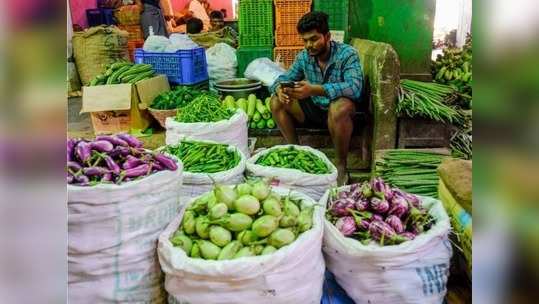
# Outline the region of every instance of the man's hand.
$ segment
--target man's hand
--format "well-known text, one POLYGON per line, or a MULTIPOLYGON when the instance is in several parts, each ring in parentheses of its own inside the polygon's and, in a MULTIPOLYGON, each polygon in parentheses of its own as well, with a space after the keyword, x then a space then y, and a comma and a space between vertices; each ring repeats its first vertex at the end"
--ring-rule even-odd
POLYGON ((284 104, 287 104, 291 102, 289 95, 284 91, 290 89, 288 88, 284 88, 279 85, 276 90, 277 96, 280 102, 284 104))
POLYGON ((301 81, 296 83, 294 87, 295 88, 286 88, 285 91, 288 96, 294 99, 302 100, 313 96, 314 94, 313 86, 308 82, 306 81, 301 81))

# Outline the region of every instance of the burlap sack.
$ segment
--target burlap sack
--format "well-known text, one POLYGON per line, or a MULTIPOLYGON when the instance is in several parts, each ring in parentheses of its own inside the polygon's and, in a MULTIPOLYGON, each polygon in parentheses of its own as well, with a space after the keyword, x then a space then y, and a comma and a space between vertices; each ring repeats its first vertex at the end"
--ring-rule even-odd
POLYGON ((75 61, 82 85, 86 85, 96 76, 103 73, 107 64, 122 59, 129 60, 128 55, 128 33, 120 30, 114 26, 100 26, 90 28, 82 32, 78 32, 73 35, 73 48, 75 61))

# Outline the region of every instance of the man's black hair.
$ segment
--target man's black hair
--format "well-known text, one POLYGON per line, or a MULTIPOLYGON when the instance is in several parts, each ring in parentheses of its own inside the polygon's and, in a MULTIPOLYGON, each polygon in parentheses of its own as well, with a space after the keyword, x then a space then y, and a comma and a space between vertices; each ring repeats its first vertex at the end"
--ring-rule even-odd
POLYGON ((317 11, 308 13, 302 17, 299 21, 297 25, 297 31, 301 34, 315 30, 324 35, 329 32, 329 28, 328 21, 329 17, 326 13, 322 12, 315 12, 317 11))
POLYGON ((199 19, 194 17, 187 20, 186 25, 186 30, 188 34, 196 34, 200 33, 203 29, 203 21, 199 19))
POLYGON ((211 18, 209 19, 224 19, 224 16, 222 12, 220 11, 215 10, 211 12, 209 17, 211 18))

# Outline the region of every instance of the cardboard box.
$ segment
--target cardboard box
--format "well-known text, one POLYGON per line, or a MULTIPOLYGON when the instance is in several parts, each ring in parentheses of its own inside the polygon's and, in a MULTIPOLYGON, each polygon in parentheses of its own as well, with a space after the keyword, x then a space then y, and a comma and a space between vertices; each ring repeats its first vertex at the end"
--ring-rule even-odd
POLYGON ((157 96, 165 91, 170 91, 169 81, 165 75, 159 75, 152 78, 140 81, 134 85, 128 84, 121 84, 83 87, 83 102, 81 113, 90 113, 90 115, 95 134, 112 134, 122 132, 128 132, 132 129, 145 130, 150 124, 152 119, 147 110, 157 96))

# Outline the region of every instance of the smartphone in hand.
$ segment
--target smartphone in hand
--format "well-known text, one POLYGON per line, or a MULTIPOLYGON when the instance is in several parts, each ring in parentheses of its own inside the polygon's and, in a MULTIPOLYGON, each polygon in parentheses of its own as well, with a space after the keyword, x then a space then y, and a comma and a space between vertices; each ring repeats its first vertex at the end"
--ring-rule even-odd
POLYGON ((295 82, 291 81, 283 81, 285 82, 280 82, 280 86, 283 88, 294 88, 295 86, 295 82))

